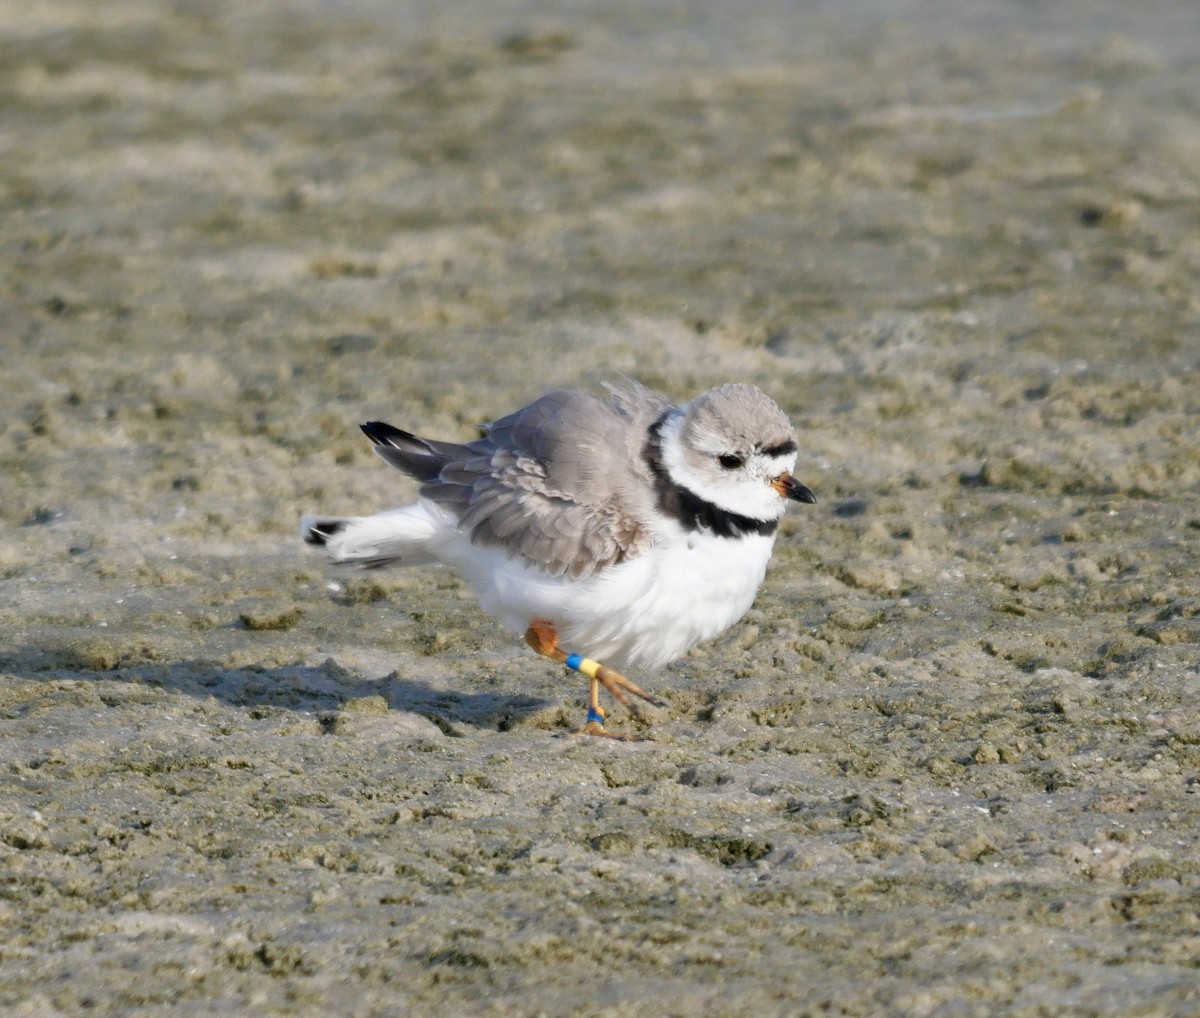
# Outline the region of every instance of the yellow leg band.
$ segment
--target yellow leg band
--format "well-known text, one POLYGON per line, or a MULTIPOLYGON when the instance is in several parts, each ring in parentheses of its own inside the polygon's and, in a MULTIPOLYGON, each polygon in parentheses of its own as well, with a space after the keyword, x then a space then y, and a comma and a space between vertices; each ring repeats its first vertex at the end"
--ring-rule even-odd
POLYGON ((590 678, 594 679, 602 666, 600 663, 590 659, 584 658, 577 654, 569 654, 564 663, 568 667, 581 673, 590 678))

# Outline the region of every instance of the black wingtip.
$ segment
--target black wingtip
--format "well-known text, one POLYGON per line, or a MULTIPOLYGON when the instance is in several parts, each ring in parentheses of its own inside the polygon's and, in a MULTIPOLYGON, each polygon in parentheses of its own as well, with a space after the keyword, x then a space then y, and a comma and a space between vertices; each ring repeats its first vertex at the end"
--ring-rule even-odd
POLYGON ((407 441, 415 440, 416 436, 395 427, 387 423, 378 421, 373 421, 360 424, 360 428, 368 438, 377 445, 389 445, 396 439, 407 441))

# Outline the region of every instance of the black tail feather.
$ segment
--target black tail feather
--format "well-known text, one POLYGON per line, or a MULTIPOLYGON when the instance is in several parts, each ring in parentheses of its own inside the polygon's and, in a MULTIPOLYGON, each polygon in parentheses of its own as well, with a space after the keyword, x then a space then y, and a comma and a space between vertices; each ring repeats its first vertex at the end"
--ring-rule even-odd
POLYGON ((327 544, 328 540, 345 529, 346 521, 342 520, 315 520, 304 529, 303 538, 305 542, 316 546, 323 547, 327 544))

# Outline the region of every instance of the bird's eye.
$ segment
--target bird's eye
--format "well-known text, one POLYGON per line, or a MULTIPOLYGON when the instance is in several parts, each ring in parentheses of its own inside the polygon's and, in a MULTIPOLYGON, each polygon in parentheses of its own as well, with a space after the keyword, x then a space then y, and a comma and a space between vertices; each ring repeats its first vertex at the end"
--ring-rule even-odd
POLYGON ((718 461, 721 467, 728 470, 733 470, 742 467, 744 463, 743 457, 733 454, 723 454, 718 457, 718 461))

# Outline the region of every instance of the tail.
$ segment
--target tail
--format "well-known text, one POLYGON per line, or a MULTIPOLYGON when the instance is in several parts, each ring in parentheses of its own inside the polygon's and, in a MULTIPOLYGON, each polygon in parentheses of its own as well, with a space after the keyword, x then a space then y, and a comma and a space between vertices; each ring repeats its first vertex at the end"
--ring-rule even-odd
POLYGON ((322 517, 306 516, 301 519, 301 536, 306 543, 326 548, 331 561, 371 568, 389 565, 419 565, 437 561, 432 547, 439 532, 438 522, 426 503, 419 503, 367 517, 322 517))

